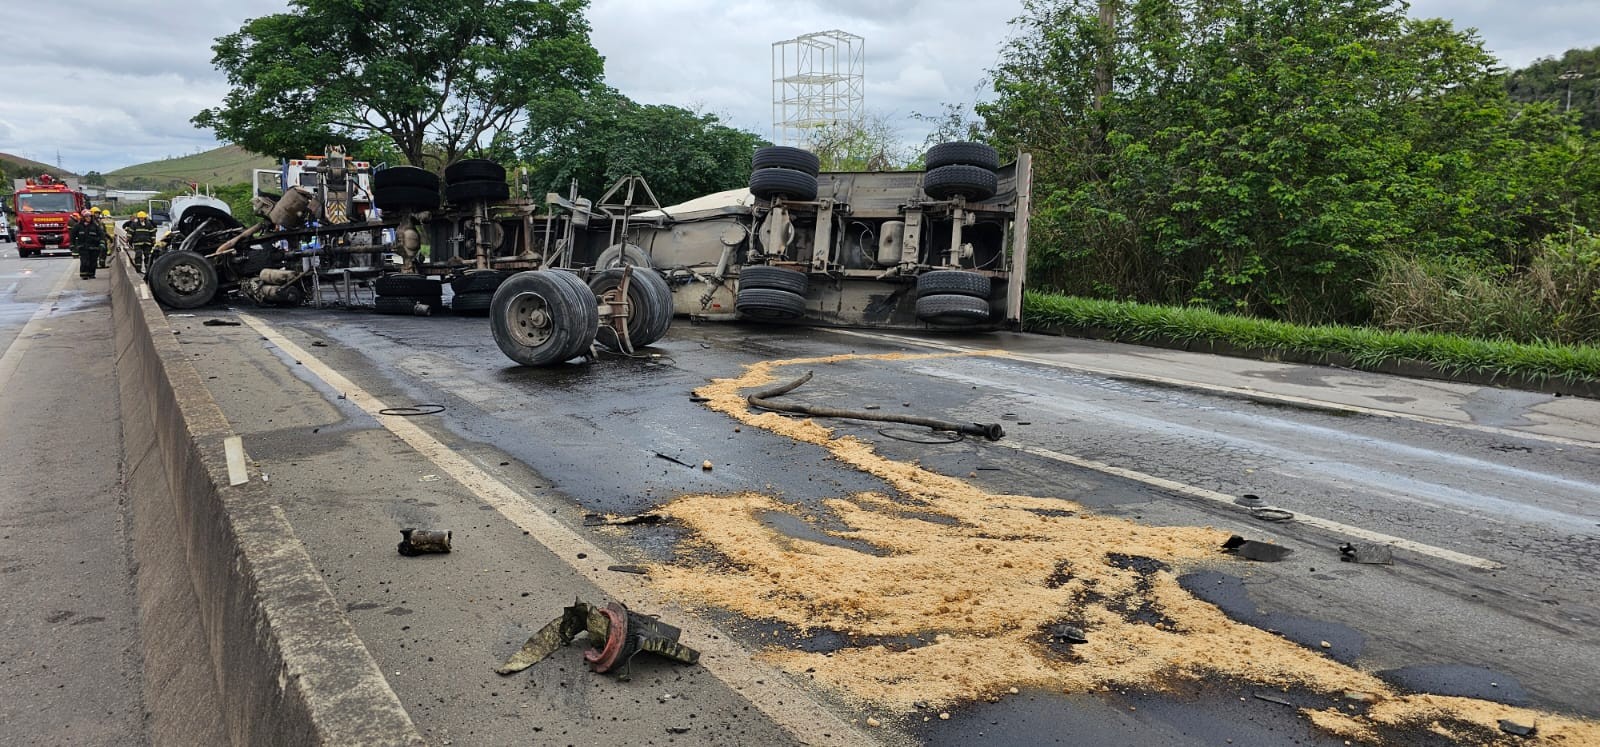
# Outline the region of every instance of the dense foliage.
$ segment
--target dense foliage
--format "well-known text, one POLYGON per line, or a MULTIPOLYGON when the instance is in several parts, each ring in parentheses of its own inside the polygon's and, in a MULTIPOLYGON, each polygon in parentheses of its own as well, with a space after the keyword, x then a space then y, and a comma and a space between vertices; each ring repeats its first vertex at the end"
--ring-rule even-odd
POLYGON ((1520 103, 1548 102, 1565 111, 1569 103, 1581 126, 1589 133, 1600 131, 1600 47, 1590 49, 1576 49, 1568 51, 1558 58, 1550 57, 1539 59, 1525 68, 1510 73, 1505 81, 1511 100, 1520 103))
POLYGON ((575 179, 581 195, 597 200, 618 178, 635 174, 644 176, 664 206, 711 193, 744 186, 748 181, 753 151, 765 142, 760 136, 722 124, 718 117, 673 106, 639 104, 607 87, 591 93, 561 92, 530 104, 530 118, 517 152, 529 169, 530 192, 554 192, 565 195, 575 179))
POLYGON ((1367 321, 1372 313, 1369 289, 1382 258, 1448 258, 1478 267, 1524 268, 1548 235, 1595 223, 1600 215, 1600 168, 1594 155, 1597 144, 1550 103, 1516 106, 1506 94, 1504 76, 1478 39, 1441 20, 1409 19, 1404 1, 1364 0, 1029 0, 995 72, 996 99, 980 108, 997 147, 1035 153, 1036 173, 1032 278, 1035 284, 1091 296, 1204 306, 1299 321, 1367 321))
POLYGON ((565 91, 586 89, 598 81, 604 63, 590 42, 583 0, 290 0, 289 11, 249 20, 239 31, 217 39, 213 62, 232 86, 222 105, 199 113, 193 122, 251 151, 280 157, 321 152, 328 143, 354 144, 374 134, 385 135, 411 164, 422 166, 432 155, 447 163, 482 148, 500 134, 517 129, 525 121, 528 102, 565 91))

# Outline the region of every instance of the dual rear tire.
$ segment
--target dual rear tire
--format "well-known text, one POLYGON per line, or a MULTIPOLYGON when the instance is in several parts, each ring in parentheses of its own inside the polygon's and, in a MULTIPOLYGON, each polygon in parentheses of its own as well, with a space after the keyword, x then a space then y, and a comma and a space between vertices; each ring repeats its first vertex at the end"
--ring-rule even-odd
POLYGON ((760 321, 775 322, 792 321, 803 316, 807 307, 804 296, 808 289, 808 278, 806 274, 792 269, 769 266, 747 266, 740 269, 738 291, 735 302, 735 310, 744 318, 760 321))
POLYGON ((493 335, 497 345, 505 355, 520 364, 530 366, 546 366, 560 363, 585 354, 594 342, 599 322, 596 296, 589 286, 572 273, 556 270, 520 272, 505 280, 493 294, 489 313, 493 335))

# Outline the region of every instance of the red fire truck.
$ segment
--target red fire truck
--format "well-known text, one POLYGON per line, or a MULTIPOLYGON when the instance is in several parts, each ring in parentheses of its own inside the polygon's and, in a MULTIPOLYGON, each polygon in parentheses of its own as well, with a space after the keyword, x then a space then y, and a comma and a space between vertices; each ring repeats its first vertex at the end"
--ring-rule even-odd
POLYGON ((68 218, 70 214, 88 208, 88 198, 73 186, 47 174, 19 181, 11 202, 16 221, 16 243, 20 257, 38 256, 46 251, 67 251, 71 248, 68 233, 68 218))

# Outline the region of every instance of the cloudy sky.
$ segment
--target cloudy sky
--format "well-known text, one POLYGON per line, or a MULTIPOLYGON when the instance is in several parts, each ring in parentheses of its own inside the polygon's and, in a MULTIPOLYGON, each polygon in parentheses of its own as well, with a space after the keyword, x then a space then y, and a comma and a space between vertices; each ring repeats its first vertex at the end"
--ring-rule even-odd
MULTIPOLYGON (((771 125, 771 42, 819 30, 842 29, 867 38, 867 108, 902 123, 907 139, 920 140, 910 113, 937 113, 942 102, 971 102, 977 95, 1022 0, 592 0, 593 43, 606 58, 609 83, 639 101, 698 107, 721 114, 734 125, 769 135, 771 125)), ((227 87, 210 65, 212 39, 237 29, 245 19, 284 10, 287 0, 80 0, 71 3, 0 0, 0 31, 8 41, 0 87, 0 151, 49 162, 83 174, 216 147, 209 132, 193 129, 189 117, 220 100, 227 87), (55 29, 38 35, 37 49, 29 48, 25 29, 55 29)), ((1414 0, 1412 15, 1450 17, 1460 27, 1473 27, 1506 65, 1513 67, 1572 48, 1600 46, 1600 3, 1593 0, 1414 0)))

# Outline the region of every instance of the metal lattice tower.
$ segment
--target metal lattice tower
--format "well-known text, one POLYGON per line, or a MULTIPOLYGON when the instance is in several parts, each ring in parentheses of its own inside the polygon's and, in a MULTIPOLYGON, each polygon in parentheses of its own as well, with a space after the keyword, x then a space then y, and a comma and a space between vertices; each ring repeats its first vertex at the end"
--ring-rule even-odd
POLYGON ((843 122, 860 122, 864 119, 865 81, 865 39, 838 29, 807 34, 772 44, 773 110, 773 141, 778 144, 800 146, 805 144, 810 131, 843 122))

